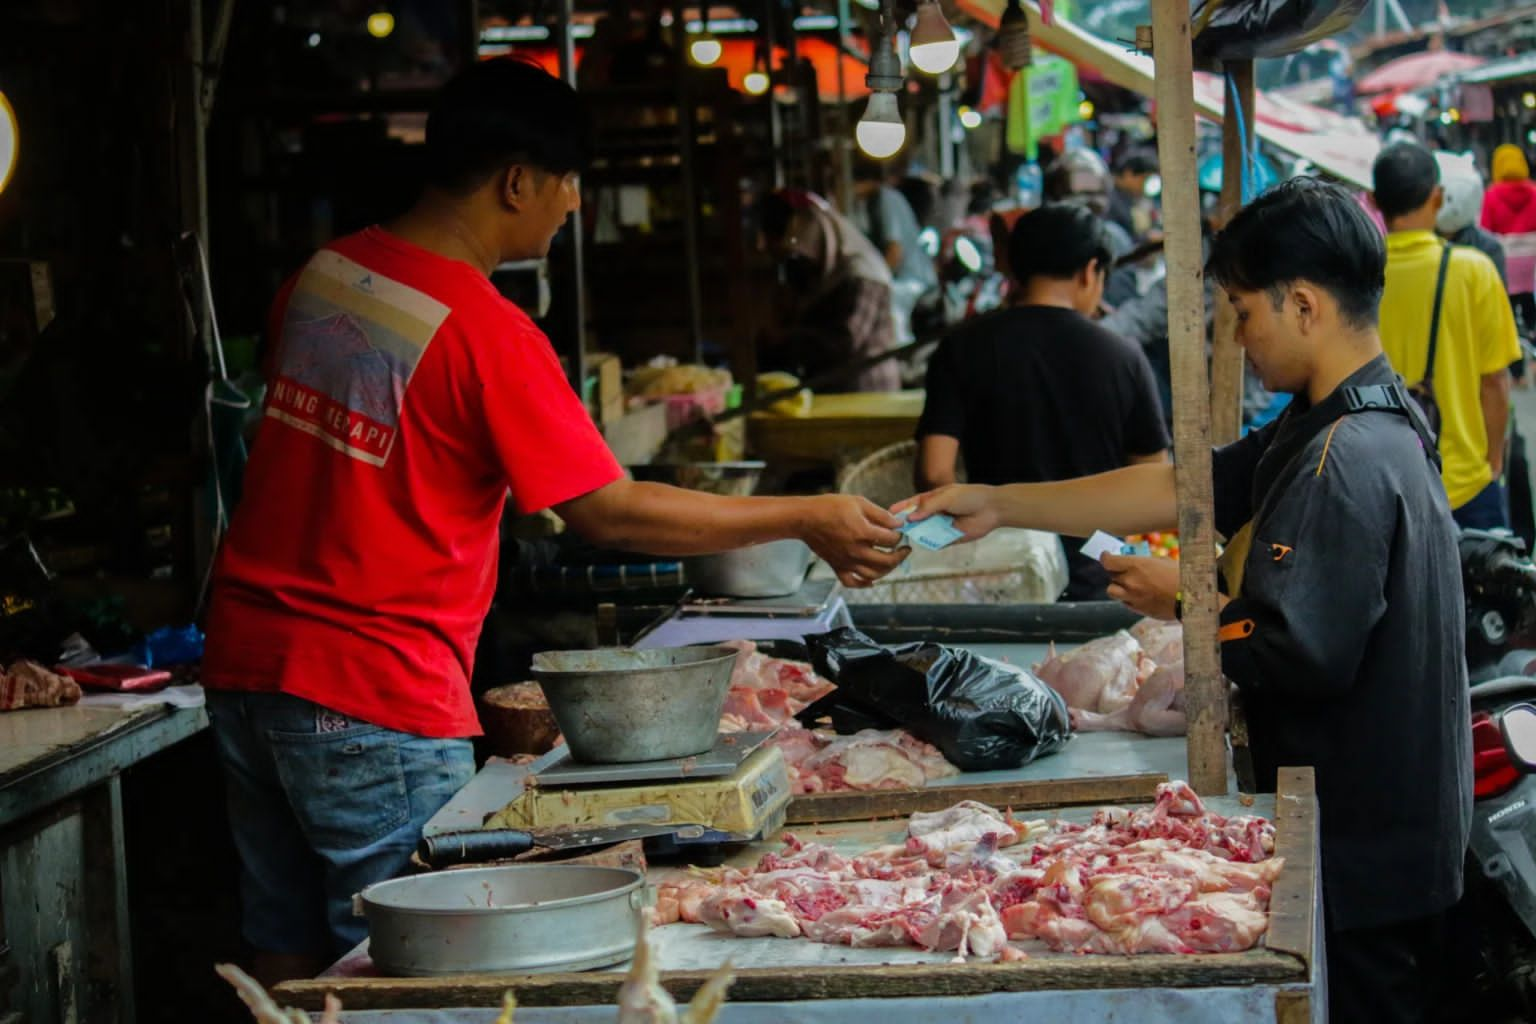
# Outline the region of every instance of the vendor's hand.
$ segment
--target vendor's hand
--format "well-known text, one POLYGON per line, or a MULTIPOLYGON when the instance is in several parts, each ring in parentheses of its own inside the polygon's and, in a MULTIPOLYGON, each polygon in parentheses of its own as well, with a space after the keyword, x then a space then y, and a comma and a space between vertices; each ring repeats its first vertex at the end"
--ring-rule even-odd
POLYGON ((1133 610, 1145 616, 1162 620, 1176 619, 1176 601, 1179 585, 1179 562, 1167 558, 1117 555, 1107 553, 1101 557, 1101 564, 1113 577, 1107 589, 1108 597, 1123 603, 1133 610))
POLYGON ((801 537, 815 553, 830 564, 843 584, 850 587, 867 587, 901 564, 910 551, 898 548, 901 539, 896 518, 867 499, 852 495, 822 495, 806 500, 809 511, 801 537))
POLYGON ((890 509, 895 515, 910 509, 909 521, 917 522, 939 513, 949 514, 954 520, 954 526, 964 532, 966 542, 981 539, 1002 524, 994 502, 995 488, 982 485, 952 484, 899 502, 890 509))

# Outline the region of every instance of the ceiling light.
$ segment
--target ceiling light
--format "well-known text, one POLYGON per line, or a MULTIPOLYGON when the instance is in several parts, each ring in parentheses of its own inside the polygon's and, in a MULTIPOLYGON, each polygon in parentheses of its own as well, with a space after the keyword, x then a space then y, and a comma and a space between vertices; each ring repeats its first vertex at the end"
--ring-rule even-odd
POLYGON ((856 127, 856 140, 860 149, 873 159, 887 159, 899 151, 905 143, 906 128, 900 114, 895 94, 887 92, 875 92, 870 95, 865 112, 856 127))
POLYGON ((689 54, 694 63, 703 67, 713 66, 721 57, 723 50, 722 44, 706 27, 703 31, 693 37, 689 45, 689 54))
POLYGON ((959 58, 960 44, 936 0, 925 0, 918 8, 916 22, 911 34, 908 55, 913 66, 926 73, 936 75, 949 71, 959 58))
POLYGON ((306 39, 307 46, 310 48, 317 48, 321 42, 321 35, 317 32, 311 32, 306 39))
POLYGON ((983 117, 981 113, 967 106, 962 106, 958 112, 959 120, 963 127, 969 130, 973 130, 979 127, 983 121, 983 117))
POLYGON ((1528 109, 1536 109, 1536 93, 1530 92, 1525 92, 1521 99, 1523 105, 1528 109))
POLYGON ((743 87, 748 94, 754 96, 760 96, 766 93, 771 85, 771 78, 760 62, 749 72, 743 77, 743 87))
POLYGON ((0 92, 0 191, 4 190, 12 176, 18 161, 19 149, 19 132, 18 123, 13 109, 3 92, 0 92))
POLYGON ((1032 61, 1032 46, 1027 15, 1018 0, 1009 0, 1000 18, 996 40, 997 47, 1004 64, 1009 70, 1018 71, 1028 67, 1032 61))
POLYGON ((390 11, 381 9, 369 15, 366 21, 367 32, 376 39, 384 39, 392 33, 395 27, 395 18, 390 11))

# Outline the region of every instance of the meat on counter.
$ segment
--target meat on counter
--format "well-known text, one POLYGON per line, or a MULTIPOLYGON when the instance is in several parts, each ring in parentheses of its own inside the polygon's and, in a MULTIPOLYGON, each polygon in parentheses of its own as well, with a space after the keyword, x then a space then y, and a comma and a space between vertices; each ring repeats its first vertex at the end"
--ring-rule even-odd
POLYGON ((81 688, 73 679, 53 672, 32 661, 20 660, 11 664, 9 669, 0 674, 0 711, 69 705, 78 702, 82 695, 81 688))

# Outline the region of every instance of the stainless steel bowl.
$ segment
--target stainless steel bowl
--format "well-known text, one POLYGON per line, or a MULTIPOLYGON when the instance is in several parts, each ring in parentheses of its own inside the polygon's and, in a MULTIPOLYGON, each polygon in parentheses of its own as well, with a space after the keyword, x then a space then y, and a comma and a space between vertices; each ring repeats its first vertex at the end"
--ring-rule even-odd
POLYGON ((532 675, 540 684, 574 759, 591 763, 627 763, 693 756, 713 748, 737 652, 728 646, 642 649, 613 648, 539 653, 533 658, 532 675))
POLYGON ((574 865, 518 865, 487 868, 452 870, 377 883, 363 890, 354 902, 369 922, 369 955, 380 970, 389 975, 428 976, 486 972, 530 973, 585 970, 621 963, 633 955, 640 913, 646 898, 643 874, 633 869, 574 865))
POLYGON ((799 539, 785 539, 716 554, 683 559, 685 578, 690 586, 706 595, 746 598, 779 597, 794 593, 800 588, 813 557, 811 549, 799 539))
POLYGON ((732 496, 749 496, 753 494, 766 467, 766 462, 746 460, 729 462, 677 463, 638 465, 628 466, 629 471, 635 480, 665 483, 687 489, 732 496))

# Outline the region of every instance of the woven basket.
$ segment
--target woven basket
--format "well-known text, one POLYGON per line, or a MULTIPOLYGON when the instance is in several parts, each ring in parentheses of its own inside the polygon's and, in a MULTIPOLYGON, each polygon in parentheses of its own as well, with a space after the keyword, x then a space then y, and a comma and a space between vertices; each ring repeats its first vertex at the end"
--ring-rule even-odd
MULTIPOLYGON (((915 548, 902 567, 872 587, 845 593, 851 604, 1054 603, 1069 580, 1064 551, 1057 535, 1033 530, 999 529, 976 543, 952 546, 937 552, 915 548)), ((885 508, 912 494, 917 444, 911 441, 882 448, 847 468, 838 484, 840 492, 860 495, 885 508)), ((812 576, 831 576, 830 569, 821 563, 812 576)), ((957 475, 963 480, 963 468, 957 467, 957 475)))

